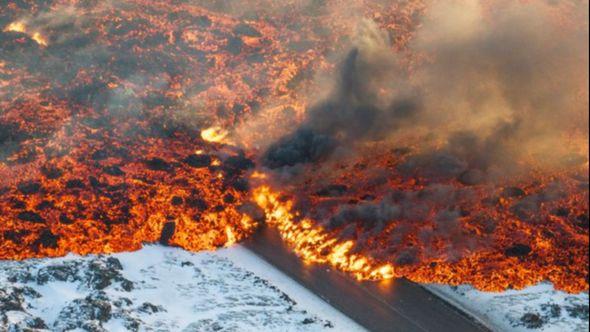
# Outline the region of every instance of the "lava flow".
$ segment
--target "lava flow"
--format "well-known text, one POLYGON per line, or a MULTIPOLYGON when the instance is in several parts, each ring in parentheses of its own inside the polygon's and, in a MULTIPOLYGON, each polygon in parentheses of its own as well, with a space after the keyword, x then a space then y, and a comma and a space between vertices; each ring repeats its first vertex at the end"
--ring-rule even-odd
POLYGON ((254 234, 263 223, 276 228, 304 261, 332 266, 365 281, 404 277, 417 282, 467 283, 484 290, 505 290, 547 281, 568 292, 588 291, 588 33, 587 2, 557 4, 467 0, 462 7, 445 1, 330 0, 154 1, 23 0, 0 7, 0 260, 136 250, 144 243, 158 242, 191 250, 208 250, 236 243, 254 234))

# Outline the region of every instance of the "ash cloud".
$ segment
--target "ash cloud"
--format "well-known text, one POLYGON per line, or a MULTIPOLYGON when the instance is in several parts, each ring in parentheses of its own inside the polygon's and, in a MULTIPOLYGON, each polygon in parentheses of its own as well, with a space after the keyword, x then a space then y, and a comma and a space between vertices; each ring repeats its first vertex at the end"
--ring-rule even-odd
POLYGON ((341 148, 362 152, 363 145, 375 141, 386 142, 393 147, 406 143, 409 136, 419 139, 409 143, 419 146, 420 152, 399 168, 403 172, 438 178, 461 177, 467 183, 475 184, 481 181, 516 174, 526 174, 530 169, 522 164, 525 160, 544 170, 582 164, 587 161, 588 119, 588 27, 587 4, 577 4, 580 13, 568 18, 567 25, 559 20, 551 4, 502 4, 490 8, 477 1, 455 2, 443 1, 432 4, 410 46, 410 52, 423 61, 409 71, 402 64, 402 55, 392 52, 389 37, 366 20, 361 23, 354 47, 343 60, 335 89, 329 97, 308 109, 306 119, 299 129, 271 144, 263 158, 264 166, 275 169, 328 160, 341 148))

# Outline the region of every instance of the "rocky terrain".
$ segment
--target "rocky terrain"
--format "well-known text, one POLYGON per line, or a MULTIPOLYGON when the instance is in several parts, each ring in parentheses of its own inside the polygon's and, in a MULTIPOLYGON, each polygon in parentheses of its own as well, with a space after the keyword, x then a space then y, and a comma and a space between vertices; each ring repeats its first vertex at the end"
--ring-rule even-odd
MULTIPOLYGON (((137 252, 83 257, 71 255, 63 258, 0 262, 0 331, 24 331, 193 331, 249 331, 261 329, 265 331, 309 331, 338 330, 335 324, 354 324, 346 321, 345 317, 339 322, 320 317, 309 309, 318 311, 317 307, 302 306, 271 282, 239 266, 226 255, 228 251, 246 251, 239 247, 217 252, 190 253, 179 249, 149 246, 137 252)), ((330 307, 318 298, 318 306, 330 307)))
POLYGON ((588 331, 589 316, 588 293, 570 294, 556 290, 549 283, 545 283, 519 290, 508 290, 504 292, 481 292, 469 286, 454 287, 443 285, 429 285, 427 288, 481 320, 486 325, 494 330, 522 332, 530 331, 557 332, 565 331, 576 332, 588 331))

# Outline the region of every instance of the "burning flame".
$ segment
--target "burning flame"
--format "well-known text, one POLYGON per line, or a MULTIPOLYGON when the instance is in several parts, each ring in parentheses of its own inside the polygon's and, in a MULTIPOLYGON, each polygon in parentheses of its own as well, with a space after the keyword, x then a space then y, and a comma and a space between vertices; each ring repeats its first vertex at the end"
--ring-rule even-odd
POLYGON ((292 210, 292 201, 280 202, 278 193, 274 192, 267 186, 262 186, 254 189, 254 198, 258 205, 263 208, 266 214, 268 224, 278 228, 282 238, 292 246, 295 252, 307 262, 312 263, 328 264, 353 275, 359 280, 377 280, 390 279, 396 276, 393 266, 389 264, 378 264, 363 255, 350 253, 354 242, 350 241, 342 242, 330 237, 320 226, 315 226, 310 219, 304 219, 298 222, 295 221, 296 215, 292 210))
POLYGON ((5 29, 4 31, 12 32, 16 32, 25 33, 26 31, 26 27, 24 23, 22 22, 17 22, 10 23, 5 29))
POLYGON ((216 143, 224 143, 229 134, 229 132, 222 128, 218 126, 214 126, 209 128, 202 130, 201 133, 201 138, 206 141, 216 143))
POLYGON ((34 32, 32 33, 28 32, 26 26, 24 22, 17 21, 9 24, 4 30, 4 31, 13 32, 25 33, 29 35, 31 39, 35 41, 38 44, 42 46, 47 46, 48 44, 47 40, 46 39, 42 34, 38 32, 34 32))
POLYGON ((226 243, 225 242, 224 246, 227 247, 231 246, 237 242, 236 235, 235 235, 231 227, 229 225, 227 226, 226 226, 225 230, 227 238, 226 243))

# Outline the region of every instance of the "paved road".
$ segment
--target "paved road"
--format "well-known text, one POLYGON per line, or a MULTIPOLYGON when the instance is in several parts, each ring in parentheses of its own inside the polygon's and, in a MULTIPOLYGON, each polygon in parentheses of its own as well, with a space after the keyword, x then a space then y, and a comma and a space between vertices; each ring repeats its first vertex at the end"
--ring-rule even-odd
POLYGON ((270 228, 263 228, 254 236, 244 243, 246 247, 322 298, 336 308, 363 326, 372 331, 434 331, 438 332, 489 331, 449 304, 417 284, 402 279, 377 282, 359 282, 344 274, 321 265, 305 264, 290 251, 282 241, 277 231, 270 228))

